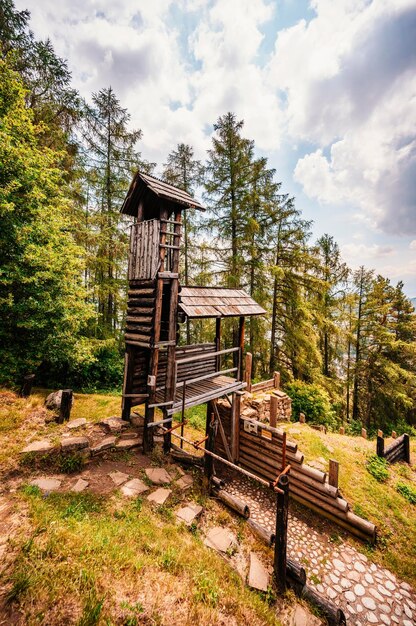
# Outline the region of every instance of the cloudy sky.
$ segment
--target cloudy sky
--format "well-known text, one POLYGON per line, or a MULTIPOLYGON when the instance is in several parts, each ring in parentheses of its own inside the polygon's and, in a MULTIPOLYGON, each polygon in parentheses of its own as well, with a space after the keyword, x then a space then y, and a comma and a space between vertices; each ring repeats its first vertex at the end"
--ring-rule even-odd
POLYGON ((404 280, 407 294, 416 297, 416 0, 16 0, 17 8, 31 10, 31 26, 38 38, 50 37, 57 52, 68 60, 74 84, 85 97, 110 84, 132 116, 132 126, 143 129, 142 156, 161 164, 179 141, 193 145, 197 156, 203 159, 211 141, 212 125, 219 116, 231 110, 245 121, 245 135, 255 141, 259 153, 268 157, 283 184, 282 190, 294 195, 306 218, 314 220, 314 237, 329 232, 340 244, 345 260, 353 267, 363 264, 395 280, 404 280))

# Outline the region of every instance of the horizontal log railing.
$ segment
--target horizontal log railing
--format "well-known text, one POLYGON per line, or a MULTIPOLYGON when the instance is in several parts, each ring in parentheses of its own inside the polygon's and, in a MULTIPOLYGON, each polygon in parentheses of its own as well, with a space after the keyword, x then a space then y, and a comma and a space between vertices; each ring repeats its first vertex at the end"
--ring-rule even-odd
MULTIPOLYGON (((286 444, 286 463, 290 463, 291 467, 289 492, 292 498, 323 516, 335 522, 356 536, 367 541, 374 541, 376 536, 376 529, 374 524, 355 515, 350 509, 349 503, 342 497, 338 485, 338 463, 331 459, 328 473, 307 465, 304 461, 304 455, 299 451, 296 443, 288 440, 286 444)), ((284 461, 283 454, 283 431, 253 419, 240 417, 239 442, 239 465, 265 480, 271 480, 281 468, 284 461)), ((231 417, 228 407, 224 405, 218 407, 220 411, 222 423, 225 432, 228 437, 231 425, 231 417)), ((226 453, 221 438, 217 436, 216 445, 217 452, 226 458, 226 453)))
POLYGON ((385 449, 385 441, 382 434, 377 436, 377 447, 376 449, 378 457, 385 458, 388 463, 392 463, 403 460, 407 463, 410 463, 410 439, 408 434, 403 434, 396 439, 385 449))

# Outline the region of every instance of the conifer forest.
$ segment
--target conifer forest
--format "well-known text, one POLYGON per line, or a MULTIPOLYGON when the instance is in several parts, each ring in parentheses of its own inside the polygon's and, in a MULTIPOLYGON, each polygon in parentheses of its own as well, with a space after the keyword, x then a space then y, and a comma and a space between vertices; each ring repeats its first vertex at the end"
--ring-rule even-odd
MULTIPOLYGON (((245 349, 253 354, 253 379, 262 380, 280 371, 283 388, 291 395, 295 414, 299 397, 317 422, 334 428, 342 424, 353 430, 387 428, 406 433, 416 422, 416 313, 402 282, 393 283, 366 266, 353 270, 344 263, 337 241, 328 232, 313 240, 310 223, 296 206, 296 199, 285 192, 285 183, 264 157, 259 157, 254 140, 246 135, 244 121, 237 112, 227 111, 212 121, 211 144, 203 160, 196 159, 194 147, 182 142, 167 147, 164 162, 150 162, 141 150, 142 130, 131 126, 129 113, 112 87, 105 85, 86 101, 74 88, 66 60, 58 57, 50 40, 38 41, 30 29, 30 12, 17 10, 12 0, 0 1, 0 383, 18 388, 24 375, 34 372, 37 386, 53 388, 63 386, 86 391, 119 390, 122 384, 127 280, 126 274, 129 222, 119 211, 135 171, 141 169, 195 195, 207 208, 206 212, 186 211, 181 246, 181 284, 242 288, 268 312, 264 317, 251 317, 247 324, 245 349)), ((181 324, 182 344, 204 342, 210 321, 181 324)), ((234 322, 225 322, 223 344, 232 345, 234 322)))

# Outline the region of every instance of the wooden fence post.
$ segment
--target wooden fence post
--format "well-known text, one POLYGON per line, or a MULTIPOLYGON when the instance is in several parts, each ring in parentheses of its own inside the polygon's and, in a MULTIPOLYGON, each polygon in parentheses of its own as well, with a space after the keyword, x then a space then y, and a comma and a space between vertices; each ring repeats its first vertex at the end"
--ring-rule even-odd
POLYGON ((396 431, 392 431, 391 436, 394 440, 395 439, 397 438, 397 434, 396 431))
POLYGON ((280 372, 274 372, 274 388, 276 389, 280 389, 280 372))
POLYGON ((404 434, 403 439, 404 455, 404 459, 409 465, 410 463, 410 439, 408 434, 404 434))
MULTIPOLYGON (((214 452, 214 448, 216 432, 216 422, 214 417, 214 413, 212 412, 207 420, 206 434, 208 438, 205 444, 205 448, 210 452, 214 452)), ((208 454, 204 454, 204 470, 205 478, 207 482, 208 490, 211 486, 211 481, 213 473, 213 464, 214 460, 212 456, 208 454)))
POLYGON ((377 437, 376 452, 377 456, 383 458, 384 458, 384 440, 383 436, 378 435, 377 437))
POLYGON ((61 401, 59 413, 57 422, 61 424, 65 421, 68 421, 69 419, 72 406, 73 391, 71 389, 67 389, 62 391, 61 401))
POLYGON ((379 429, 378 428, 377 435, 379 437, 383 437, 383 431, 379 429))
POLYGON ((299 415, 299 422, 301 423, 305 423, 306 420, 305 415, 305 414, 301 412, 299 415))
POLYGON ((246 390, 251 393, 252 383, 251 379, 252 373, 252 353, 248 352, 246 353, 245 362, 245 374, 246 390))
POLYGON ((277 414, 278 398, 273 393, 270 397, 270 417, 269 421, 271 427, 276 427, 277 419, 277 414))
POLYGON ((344 435, 345 433, 345 429, 344 427, 340 427, 339 432, 339 434, 344 435))
POLYGON ((367 430, 364 428, 362 428, 361 432, 361 436, 365 439, 367 439, 367 430))
POLYGON ((338 488, 339 472, 339 464, 340 463, 335 460, 331 459, 329 461, 329 475, 328 479, 329 485, 334 486, 332 487, 338 488))
POLYGON ((277 501, 275 543, 274 562, 274 574, 276 583, 279 590, 283 594, 286 590, 287 558, 287 537, 288 515, 289 485, 289 479, 287 475, 281 475, 277 484, 279 490, 277 493, 277 501))
POLYGON ((19 393, 20 397, 25 398, 30 396, 32 389, 33 383, 35 378, 35 374, 29 374, 24 377, 22 385, 19 393))

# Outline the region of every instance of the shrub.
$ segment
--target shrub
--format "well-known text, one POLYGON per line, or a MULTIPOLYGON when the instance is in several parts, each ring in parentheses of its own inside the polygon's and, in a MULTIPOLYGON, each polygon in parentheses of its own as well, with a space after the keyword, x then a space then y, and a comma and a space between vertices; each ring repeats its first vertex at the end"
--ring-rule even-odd
POLYGON ((412 504, 416 504, 416 489, 413 487, 404 483, 397 483, 396 488, 396 490, 412 504))
POLYGON ((318 385, 310 384, 300 381, 295 381, 285 386, 285 390, 292 400, 292 418, 298 421, 300 412, 304 413, 308 422, 325 425, 325 426, 335 428, 337 423, 335 415, 331 407, 330 399, 328 393, 318 385))
POLYGON ((367 470, 376 480, 380 482, 384 482, 388 479, 389 473, 388 474, 387 464, 386 460, 376 455, 371 455, 367 462, 367 470))

